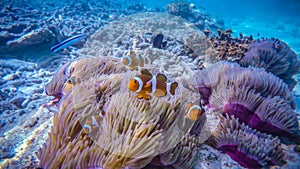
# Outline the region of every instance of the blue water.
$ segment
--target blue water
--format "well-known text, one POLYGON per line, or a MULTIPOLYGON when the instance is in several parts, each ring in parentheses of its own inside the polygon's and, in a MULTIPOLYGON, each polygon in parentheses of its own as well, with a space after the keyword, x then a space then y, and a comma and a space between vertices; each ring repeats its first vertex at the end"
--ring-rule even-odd
MULTIPOLYGON (((225 0, 190 0, 189 2, 195 4, 198 9, 207 11, 211 15, 219 18, 224 20, 225 26, 233 30, 235 35, 237 35, 241 32, 247 35, 252 35, 256 38, 261 37, 275 37, 280 39, 284 41, 290 45, 292 49, 296 51, 299 56, 300 50, 300 0, 225 0), (259 34, 261 36, 256 36, 259 34)), ((153 3, 153 1, 141 0, 135 2, 140 2, 151 8, 160 8, 173 1, 171 0, 158 0, 153 3)))

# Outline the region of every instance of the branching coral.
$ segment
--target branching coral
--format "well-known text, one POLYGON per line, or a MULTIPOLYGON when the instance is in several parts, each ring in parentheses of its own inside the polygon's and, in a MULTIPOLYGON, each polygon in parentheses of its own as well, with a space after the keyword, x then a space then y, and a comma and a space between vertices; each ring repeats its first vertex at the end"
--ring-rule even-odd
POLYGON ((249 50, 245 53, 245 57, 244 57, 238 62, 243 66, 251 66, 263 68, 267 71, 270 72, 284 80, 288 85, 291 90, 293 89, 297 82, 293 79, 293 75, 294 75, 300 72, 300 61, 296 58, 298 58, 297 54, 293 51, 290 48, 287 44, 277 39, 272 38, 263 41, 255 42, 249 45, 249 50))
POLYGON ((185 167, 190 168, 194 164, 189 158, 194 156, 197 151, 191 151, 189 148, 197 149, 196 145, 204 142, 210 135, 212 131, 206 123, 206 119, 202 119, 203 125, 202 132, 198 130, 198 135, 188 135, 194 123, 188 119, 184 118, 186 111, 186 103, 199 97, 198 93, 185 88, 181 85, 174 96, 167 96, 159 98, 154 97, 149 100, 138 99, 134 93, 128 91, 127 87, 128 81, 138 72, 130 72, 126 73, 121 69, 115 69, 116 65, 114 59, 108 58, 91 58, 78 60, 74 69, 71 73, 71 76, 83 77, 81 83, 72 87, 72 89, 62 97, 59 103, 59 112, 54 115, 54 123, 48 141, 40 151, 38 156, 41 162, 43 168, 111 168, 115 169, 128 167, 131 168, 141 168, 152 162, 152 159, 160 155, 166 159, 173 154, 176 154, 178 160, 166 162, 166 160, 162 161, 167 165, 171 165, 176 168, 180 168, 185 167), (98 127, 93 127, 90 133, 85 133, 83 127, 91 116, 98 116, 96 123, 98 127))
POLYGON ((241 32, 239 38, 237 37, 232 37, 231 32, 232 34, 232 30, 229 29, 224 31, 218 30, 218 36, 212 37, 210 38, 210 42, 213 48, 217 51, 218 55, 217 54, 216 60, 238 61, 242 58, 243 58, 248 49, 248 45, 254 42, 253 36, 248 36, 250 37, 244 36, 241 32))

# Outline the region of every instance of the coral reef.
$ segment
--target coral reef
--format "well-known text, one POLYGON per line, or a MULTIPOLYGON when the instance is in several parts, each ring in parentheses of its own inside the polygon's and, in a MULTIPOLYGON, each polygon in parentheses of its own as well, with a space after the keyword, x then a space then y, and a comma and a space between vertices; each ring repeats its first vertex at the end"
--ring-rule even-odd
POLYGON ((221 29, 224 27, 224 21, 223 21, 218 18, 213 18, 206 13, 209 13, 205 11, 204 8, 200 7, 200 8, 197 7, 192 3, 187 0, 176 0, 166 6, 167 11, 169 14, 181 17, 189 21, 195 25, 198 28, 203 31, 203 30, 208 29, 214 30, 221 29))
POLYGON ((0 13, 1 17, 0 24, 1 25, 0 32, 0 53, 2 57, 18 58, 24 60, 32 60, 34 61, 39 58, 34 56, 43 54, 48 56, 50 52, 50 47, 63 40, 74 35, 84 33, 89 36, 93 34, 98 29, 109 21, 117 19, 117 16, 124 14, 128 15, 137 12, 146 11, 146 8, 130 8, 114 2, 95 1, 91 1, 87 4, 84 2, 73 2, 65 1, 51 2, 51 1, 43 3, 40 2, 14 1, 3 0, 5 5, 0 13))
MULTIPOLYGON (((52 2, 46 2, 42 5, 37 6, 41 10, 42 14, 36 16, 43 18, 37 18, 40 22, 33 20, 31 22, 32 17, 36 19, 35 15, 29 14, 27 8, 33 7, 32 4, 24 4, 22 0, 17 3, 14 3, 3 10, 14 10, 8 13, 12 15, 19 16, 20 26, 19 33, 13 33, 16 29, 5 24, 1 27, 2 33, 7 33, 14 36, 14 38, 3 39, 3 57, 16 57, 19 59, 31 60, 32 58, 36 64, 14 60, 9 60, 1 61, 1 76, 0 83, 2 88, 1 93, 2 98, 10 99, 14 102, 9 102, 5 99, 1 101, 1 130, 4 131, 1 136, 0 143, 4 146, 0 148, 1 153, 0 164, 2 168, 9 168, 36 167, 40 164, 35 154, 33 154, 47 138, 47 134, 52 124, 52 119, 53 113, 58 113, 59 104, 59 100, 65 97, 67 90, 62 86, 69 77, 72 72, 89 72, 78 70, 87 68, 82 60, 75 68, 74 66, 76 62, 70 62, 73 58, 91 56, 114 56, 118 58, 123 57, 128 51, 128 49, 133 49, 135 36, 139 38, 135 51, 150 59, 155 68, 161 70, 169 77, 175 80, 180 80, 182 76, 187 78, 191 76, 191 72, 190 67, 198 68, 198 66, 194 66, 193 62, 184 52, 184 45, 189 34, 199 34, 198 38, 204 35, 189 23, 182 19, 161 13, 151 14, 139 14, 126 17, 120 18, 120 22, 112 22, 96 33, 95 38, 91 38, 81 52, 75 51, 72 47, 69 54, 67 50, 54 55, 47 54, 48 50, 42 47, 42 45, 51 45, 53 39, 49 38, 48 44, 43 43, 33 44, 24 48, 25 44, 12 43, 17 47, 21 54, 15 53, 11 56, 6 45, 8 41, 14 42, 31 32, 39 34, 39 30, 48 30, 51 35, 55 35, 55 41, 59 41, 76 33, 86 32, 79 27, 91 28, 87 31, 93 34, 93 30, 114 19, 114 11, 121 11, 118 9, 113 9, 101 10, 103 6, 94 4, 95 11, 85 10, 95 3, 90 1, 91 5, 87 6, 79 2, 72 7, 61 4, 57 4, 59 8, 54 15, 55 10, 49 10, 53 4, 52 2), (163 33, 164 37, 163 41, 167 41, 166 48, 162 49, 152 48, 152 38, 160 33, 163 33), (46 88, 45 92, 54 97, 45 97, 45 93, 43 93, 44 84, 48 83, 55 70, 63 64, 65 68, 58 70, 54 75, 53 79, 46 88), (89 19, 83 19, 88 25, 78 23, 76 20, 89 15, 89 19), (25 12, 22 14, 15 10, 20 9, 19 5, 23 5, 25 12), (29 53, 37 49, 41 49, 40 53, 37 55, 29 53), (141 18, 145 18, 145 20, 153 24, 144 25, 141 18), (102 33, 103 39, 97 37, 97 33, 102 33), (102 11, 95 16, 94 13, 98 9, 102 11), (132 19, 132 23, 128 23, 126 19, 132 19), (58 107, 48 107, 55 103, 58 107), (47 57, 40 56, 44 51, 47 57), (43 25, 47 23, 50 25, 43 27, 43 25), (77 13, 73 14, 75 7, 77 13), (78 12, 84 14, 77 16, 78 12), (140 30, 146 30, 140 34, 140 30), (43 19, 50 20, 44 22, 43 19), (99 20, 94 23, 94 19, 99 20), (98 52, 99 55, 93 55, 98 52), (154 22, 151 17, 155 18, 154 22), (31 23, 34 27, 30 27, 31 23), (151 27, 154 28, 153 33, 151 27), (55 32, 58 28, 59 32, 55 32), (34 50, 30 50, 33 46, 34 50), (88 23, 93 20, 91 24, 88 23)), ((89 77, 91 75, 73 74, 75 76, 89 77)), ((135 11, 134 9, 126 10, 129 14, 135 11)), ((13 25, 18 25, 14 22, 9 22, 13 25)), ((203 142, 207 136, 198 142, 203 142)), ((85 59, 86 64, 90 59, 85 59)), ((2 11, 1 15, 7 15, 2 11)), ((4 16, 4 20, 9 19, 4 16)))
POLYGON ((217 50, 217 55, 216 60, 236 61, 238 61, 243 58, 245 54, 248 50, 248 45, 254 42, 253 36, 250 35, 249 37, 245 36, 241 33, 240 32, 240 37, 232 37, 231 32, 232 34, 232 30, 228 29, 223 31, 219 29, 220 30, 217 30, 218 34, 219 35, 215 36, 209 38, 213 49, 217 50))
POLYGON ((173 3, 167 5, 167 9, 168 13, 169 13, 173 15, 180 16, 184 18, 188 18, 189 17, 192 15, 192 10, 194 7, 195 6, 187 1, 177 1, 173 3))
POLYGON ((215 37, 214 32, 225 24, 221 21, 206 14, 203 8, 198 8, 189 3, 184 4, 186 12, 173 13, 176 17, 162 13, 145 13, 128 16, 123 16, 138 12, 152 11, 141 4, 128 3, 118 4, 113 1, 98 1, 80 2, 60 1, 55 4, 51 1, 11 1, 5 0, 0 3, 3 7, 0 13, 0 53, 2 58, 12 57, 24 60, 34 60, 37 64, 14 60, 0 60, 0 90, 0 168, 37 168, 41 165, 45 168, 57 167, 66 168, 122 168, 126 167, 137 168, 215 168, 264 167, 272 166, 284 168, 299 168, 299 147, 292 142, 297 142, 299 130, 293 97, 289 89, 293 89, 295 82, 292 77, 299 71, 297 58, 285 43, 275 39, 271 39, 253 42, 253 37, 245 37, 242 33, 238 39, 231 36, 230 30, 220 31, 215 37), (130 49, 141 56, 150 59, 150 64, 142 65, 152 71, 157 70, 181 84, 175 97, 168 96, 147 101, 137 99, 135 94, 126 90, 127 81, 139 72, 128 72, 128 67, 121 65, 120 58, 125 57, 130 49), (50 55, 50 46, 68 37, 81 32, 92 36, 79 52, 72 47, 54 55, 50 55), (206 114, 193 124, 183 118, 190 95, 192 99, 201 99, 205 105, 206 114), (238 61, 244 67, 252 66, 261 68, 242 68, 234 64, 224 63, 200 71, 196 77, 193 70, 209 66, 219 60, 238 61), (44 84, 48 82, 56 69, 63 65, 53 76, 45 91, 50 96, 46 97, 43 91, 44 84), (215 129, 219 127, 208 142, 216 149, 203 144, 215 129), (90 130, 85 126, 94 118, 99 125, 91 126, 90 130), (38 152, 38 161, 34 152, 45 142, 44 148, 38 152), (164 35, 156 46, 154 42, 159 35, 164 35), (78 83, 65 83, 75 79, 80 79, 78 83), (217 114, 223 115, 220 124, 217 114), (78 57, 85 58, 75 61, 69 61, 78 57), (201 95, 194 88, 196 83, 201 95), (221 150, 229 156, 223 154, 215 150, 221 150), (86 58, 88 56, 95 56, 100 58, 86 58), (247 158, 241 161, 240 155, 247 158), (102 58, 107 56, 116 58, 102 58), (96 31, 104 25, 103 29, 96 31), (288 84, 287 86, 279 78, 288 84))
POLYGON ((297 83, 293 77, 296 74, 300 72, 300 62, 296 53, 290 49, 290 47, 285 43, 279 40, 274 38, 269 38, 271 39, 266 39, 261 41, 257 41, 249 45, 249 48, 245 55, 239 62, 242 66, 246 67, 251 66, 263 68, 267 71, 281 78, 287 84, 291 90, 295 87, 297 83))
POLYGON ((44 85, 53 74, 49 71, 40 67, 36 64, 29 62, 22 61, 14 59, 8 60, 4 60, 0 59, 0 84, 1 88, 0 93, 0 158, 0 168, 21 168, 25 166, 29 166, 30 163, 37 163, 36 158, 33 152, 37 150, 39 146, 41 146, 43 141, 44 141, 50 127, 50 122, 52 118, 52 114, 48 110, 43 108, 43 105, 50 101, 51 98, 45 97, 44 90, 44 85))
POLYGON ((169 56, 173 55, 174 61, 180 63, 182 58, 186 63, 192 63, 188 65, 194 69, 198 69, 203 67, 203 61, 208 54, 204 52, 212 46, 210 44, 203 34, 198 28, 187 22, 184 19, 163 13, 141 13, 124 17, 117 20, 106 25, 92 36, 87 42, 87 45, 81 49, 80 54, 82 56, 105 56, 124 57, 127 55, 128 51, 134 49, 136 53, 149 58, 151 63, 160 67, 163 63, 166 70, 168 65, 176 65, 172 63, 173 59, 165 59, 166 62, 162 62, 159 57, 169 56), (163 42, 167 42, 165 47, 161 50, 152 47, 153 39, 159 34, 163 34, 163 42), (160 62, 154 62, 154 60, 160 60, 160 62), (128 22, 130 20, 130 25, 128 22), (177 61, 177 56, 179 57, 177 61))
MULTIPOLYGON (((61 100, 57 104, 59 112, 55 114, 53 119, 54 123, 47 142, 39 152, 38 156, 41 162, 41 166, 45 168, 70 168, 74 167, 85 168, 89 167, 94 168, 100 167, 107 168, 141 168, 152 162, 155 157, 159 154, 161 163, 166 166, 170 165, 175 168, 190 168, 195 164, 189 159, 197 154, 197 146, 204 142, 210 135, 216 126, 209 124, 205 124, 209 121, 204 118, 200 123, 204 123, 201 131, 197 130, 197 135, 188 135, 194 123, 188 119, 184 118, 186 111, 186 103, 199 97, 197 92, 188 90, 182 84, 174 96, 167 96, 159 98, 154 97, 150 100, 138 99, 134 93, 128 91, 127 84, 136 72, 131 72, 122 65, 116 64, 116 60, 109 57, 100 58, 87 58, 76 61, 72 70, 70 76, 75 76, 82 79, 80 84, 74 86, 69 92, 62 96, 61 100), (83 130, 84 123, 88 117, 99 115, 98 128, 91 133, 86 134, 83 130), (174 154, 177 158, 169 158, 174 154)), ((47 92, 55 95, 63 89, 54 87, 58 90, 49 90, 53 85, 48 85, 46 90, 55 92, 47 92)), ((66 76, 58 73, 64 72, 70 64, 67 64, 61 68, 55 76, 66 76)), ((206 117, 212 121, 215 116, 208 113, 206 117)), ((53 78, 51 83, 58 82, 58 78, 53 78)))

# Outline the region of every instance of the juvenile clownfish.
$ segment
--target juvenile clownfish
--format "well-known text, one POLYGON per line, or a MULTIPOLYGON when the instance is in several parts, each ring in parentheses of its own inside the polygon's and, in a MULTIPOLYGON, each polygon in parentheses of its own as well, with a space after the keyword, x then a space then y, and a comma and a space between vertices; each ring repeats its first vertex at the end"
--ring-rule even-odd
POLYGON ((149 95, 152 94, 157 97, 162 97, 168 95, 166 94, 174 95, 175 93, 176 88, 178 87, 178 83, 176 82, 171 83, 167 83, 167 78, 165 75, 161 74, 160 73, 155 76, 154 76, 146 69, 141 71, 142 74, 134 77, 135 78, 131 79, 128 85, 129 90, 136 92, 139 95, 137 96, 139 99, 143 98, 148 100, 151 96, 149 95))
POLYGON ((100 125, 99 124, 101 120, 100 116, 96 114, 95 115, 89 116, 86 121, 84 125, 83 126, 83 134, 89 134, 94 132, 98 130, 100 125))
POLYGON ((277 39, 276 39, 273 44, 273 47, 276 49, 280 49, 281 45, 279 40, 277 39))
POLYGON ((194 102, 195 103, 189 102, 186 107, 188 111, 186 115, 185 114, 185 118, 187 118, 191 120, 191 121, 195 121, 200 120, 198 119, 202 116, 201 115, 205 113, 204 109, 198 104, 194 102))
POLYGON ((73 87, 75 85, 81 83, 81 79, 73 76, 68 78, 67 79, 63 86, 62 91, 63 89, 63 94, 65 94, 69 92, 73 87))
POLYGON ((130 70, 138 70, 138 66, 142 67, 145 65, 143 64, 148 64, 148 62, 149 62, 147 58, 145 58, 140 55, 137 56, 136 52, 134 50, 130 50, 127 56, 126 56, 122 59, 122 63, 125 65, 126 65, 130 67, 130 70))

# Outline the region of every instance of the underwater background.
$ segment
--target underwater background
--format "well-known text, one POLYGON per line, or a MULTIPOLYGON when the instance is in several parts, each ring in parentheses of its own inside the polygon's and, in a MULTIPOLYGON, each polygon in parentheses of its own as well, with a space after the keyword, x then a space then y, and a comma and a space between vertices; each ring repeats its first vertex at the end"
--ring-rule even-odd
POLYGON ((224 1, 214 0, 86 0, 1 0, 0 6, 0 169, 67 168, 93 169, 144 168, 152 169, 167 168, 300 168, 300 130, 299 126, 300 90, 299 84, 300 60, 300 1, 292 0, 258 0, 246 1, 228 0, 224 1), (134 86, 133 82, 139 82, 139 87, 134 86))

